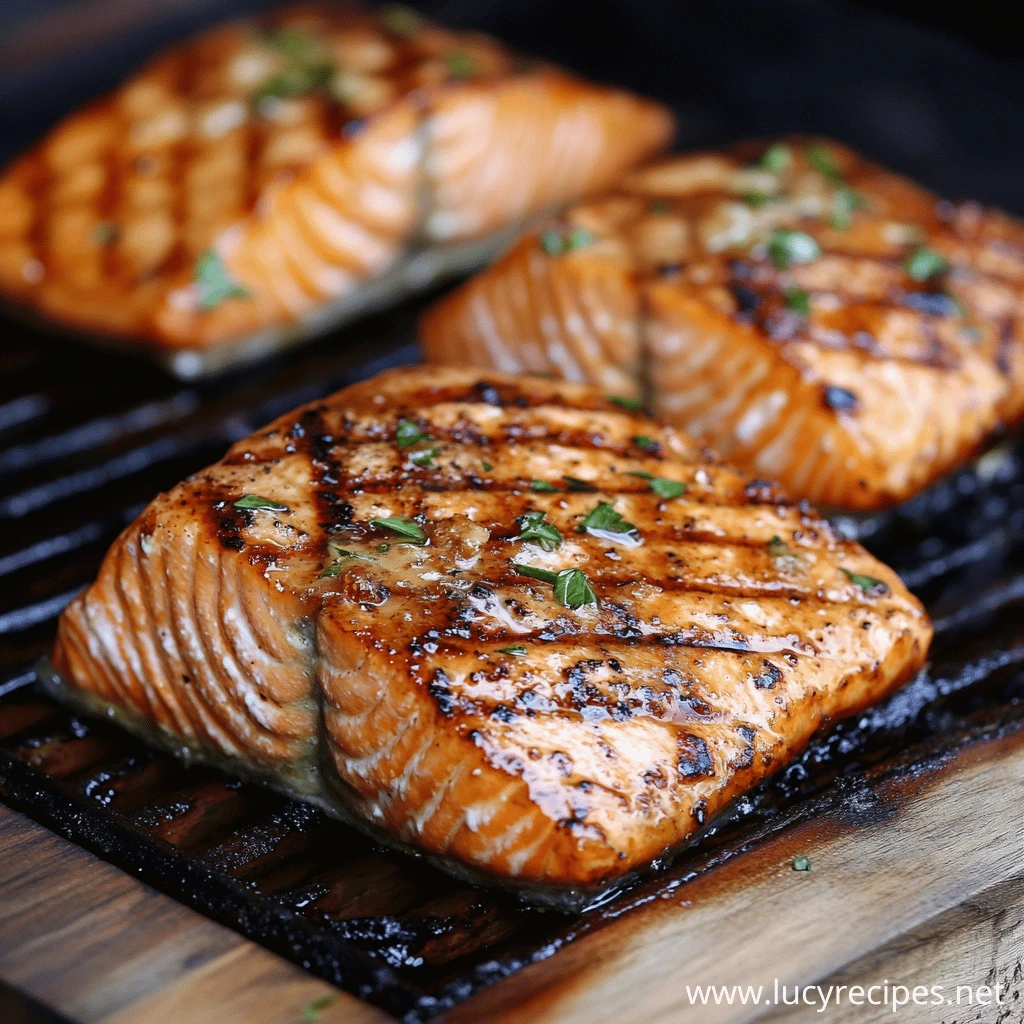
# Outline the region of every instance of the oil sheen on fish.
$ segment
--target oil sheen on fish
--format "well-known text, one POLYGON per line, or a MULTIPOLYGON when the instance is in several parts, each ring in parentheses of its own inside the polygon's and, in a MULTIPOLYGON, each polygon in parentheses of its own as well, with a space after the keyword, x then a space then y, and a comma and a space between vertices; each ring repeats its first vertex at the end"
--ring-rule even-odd
POLYGON ((664 148, 673 128, 666 109, 625 92, 584 82, 555 67, 522 58, 484 35, 445 30, 403 7, 372 13, 348 6, 287 7, 265 19, 224 24, 162 54, 119 89, 66 119, 0 178, 0 294, 58 323, 102 337, 142 341, 153 351, 207 353, 171 362, 180 369, 219 359, 212 349, 247 341, 258 349, 326 322, 328 310, 355 307, 369 292, 401 292, 444 270, 447 260, 480 262, 480 240, 537 212, 611 185, 624 171, 664 148), (411 269, 404 264, 414 247, 422 257, 411 269))
POLYGON ((791 495, 835 508, 868 511, 907 499, 975 453, 1000 426, 1016 424, 1024 413, 1024 351, 1021 316, 1024 275, 1024 228, 1015 220, 972 203, 953 204, 827 140, 793 139, 743 145, 731 151, 670 158, 628 175, 618 193, 580 206, 522 240, 504 258, 431 309, 422 323, 423 348, 431 360, 563 376, 647 399, 656 412, 753 474, 780 480, 791 495))
POLYGON ((53 662, 67 684, 61 696, 158 734, 166 744, 220 759, 348 818, 386 840, 432 857, 450 871, 544 893, 593 892, 687 842, 735 799, 801 751, 816 730, 889 694, 922 665, 932 632, 926 615, 895 574, 804 506, 788 503, 774 487, 710 460, 686 436, 587 387, 477 370, 426 367, 392 371, 286 415, 233 447, 223 460, 158 497, 113 545, 95 581, 61 617, 53 662))

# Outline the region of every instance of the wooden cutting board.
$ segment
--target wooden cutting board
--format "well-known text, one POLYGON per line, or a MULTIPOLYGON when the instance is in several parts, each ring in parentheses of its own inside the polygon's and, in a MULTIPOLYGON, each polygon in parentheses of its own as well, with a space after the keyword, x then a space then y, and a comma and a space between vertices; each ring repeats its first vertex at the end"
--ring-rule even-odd
MULTIPOLYGON (((755 1020, 773 1024, 867 1024, 884 1020, 907 1024, 1021 1024, 1024 1014, 1024 736, 1020 731, 974 743, 929 765, 882 778, 836 808, 780 830, 665 898, 649 901, 450 1012, 450 1024, 467 1022, 740 1024, 755 1020), (1004 985, 1004 1004, 907 1006, 894 1016, 891 1006, 789 1007, 770 1005, 776 978, 782 986, 875 984, 942 985, 951 999, 959 986, 1004 985), (687 986, 764 986, 760 1005, 692 1005, 687 986), (812 870, 794 871, 793 859, 808 856, 812 870)), ((0 978, 80 1024, 286 1024, 310 1021, 380 1024, 393 1019, 173 901, 6 808, 0 807, 0 978)))

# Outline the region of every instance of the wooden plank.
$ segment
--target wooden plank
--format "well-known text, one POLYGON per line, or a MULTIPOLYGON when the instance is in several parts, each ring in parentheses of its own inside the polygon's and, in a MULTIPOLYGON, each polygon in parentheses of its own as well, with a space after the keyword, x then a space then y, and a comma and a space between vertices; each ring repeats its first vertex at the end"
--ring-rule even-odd
MULTIPOLYGON (((1012 1024, 1024 1018, 1024 879, 1011 879, 910 931, 820 983, 823 989, 857 986, 864 990, 857 1005, 847 1001, 837 1004, 833 995, 827 1017, 829 1024, 880 1024, 896 1020, 901 1024, 954 1024, 965 1021, 980 1021, 986 1024, 1012 1024), (915 1003, 913 987, 924 986, 930 993, 918 992, 915 1003), (901 985, 910 992, 895 993, 894 985, 901 985), (886 983, 890 992, 888 1005, 883 999, 886 983), (872 1005, 867 1002, 867 993, 873 986, 872 1005), (899 1003, 898 1015, 894 1018, 893 1003, 899 1003), (943 986, 939 992, 932 993, 934 986, 943 986)), ((823 1014, 813 1007, 803 1006, 769 1011, 757 1024, 809 1024, 821 1021, 823 1014)))
POLYGON ((322 1024, 394 1024, 394 1018, 309 975, 300 968, 198 914, 0 804, 0 979, 79 1024, 163 1024, 176 1018, 191 1024, 298 1024, 308 1019, 305 1009, 320 1000, 332 1000, 316 1017, 322 1024))
POLYGON ((982 892, 1024 874, 1024 736, 975 743, 932 771, 883 784, 865 795, 864 812, 842 820, 825 817, 786 830, 674 892, 672 900, 655 900, 582 937, 551 959, 529 967, 450 1013, 447 1024, 472 1021, 577 1024, 657 1024, 740 1024, 763 1017, 776 980, 789 985, 815 983, 982 892), (687 986, 764 986, 762 1005, 692 1005, 687 986), (793 871, 797 854, 811 857, 811 872, 793 871))

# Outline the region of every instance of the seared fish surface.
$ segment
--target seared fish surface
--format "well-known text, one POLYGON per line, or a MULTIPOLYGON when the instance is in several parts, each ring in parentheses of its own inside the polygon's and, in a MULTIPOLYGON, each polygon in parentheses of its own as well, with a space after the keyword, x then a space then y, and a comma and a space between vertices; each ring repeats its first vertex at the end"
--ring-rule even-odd
POLYGON ((583 82, 556 68, 524 59, 487 37, 433 26, 410 9, 388 8, 376 13, 324 5, 286 8, 263 19, 222 25, 159 56, 122 87, 62 122, 43 142, 12 165, 0 180, 0 294, 60 323, 102 336, 145 341, 157 350, 206 349, 300 323, 311 330, 326 307, 358 297, 363 287, 395 267, 414 245, 439 248, 484 237, 529 215, 609 185, 627 169, 663 148, 673 127, 662 107, 624 92, 583 82))
POLYGON ((791 495, 836 508, 867 511, 905 500, 973 454, 1000 425, 1016 423, 1024 413, 1024 350, 1021 320, 1024 279, 1024 228, 1014 220, 971 203, 952 204, 828 140, 792 139, 781 142, 745 144, 731 151, 670 158, 628 175, 618 193, 581 206, 522 240, 504 258, 431 309, 421 325, 424 350, 431 360, 563 376, 647 399, 658 413, 754 474, 780 480, 791 495))
POLYGON ((53 659, 74 700, 159 730, 165 742, 221 757, 454 870, 521 886, 592 891, 686 842, 727 805, 802 750, 816 729, 888 695, 921 666, 932 632, 925 613, 894 573, 853 542, 840 539, 806 505, 791 505, 771 486, 708 459, 684 436, 585 387, 481 371, 429 367, 393 371, 295 411, 234 446, 223 460, 157 498, 112 547, 96 580, 62 615, 53 659))

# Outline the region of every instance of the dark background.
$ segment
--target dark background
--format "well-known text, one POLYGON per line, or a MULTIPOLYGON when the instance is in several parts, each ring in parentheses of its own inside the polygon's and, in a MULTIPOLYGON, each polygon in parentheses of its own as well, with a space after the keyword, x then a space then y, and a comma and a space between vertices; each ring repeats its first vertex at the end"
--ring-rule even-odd
MULTIPOLYGON (((1024 214, 1024 36, 1014 28, 1009 5, 985 2, 962 5, 838 0, 705 0, 699 3, 659 0, 435 0, 414 5, 449 23, 480 28, 594 77, 628 85, 672 103, 681 115, 680 147, 720 143, 748 135, 797 130, 821 131, 839 137, 953 197, 973 196, 1024 214)), ((62 113, 110 85, 166 41, 229 15, 269 5, 253 0, 0 0, 0 161, 9 158, 62 113)))

